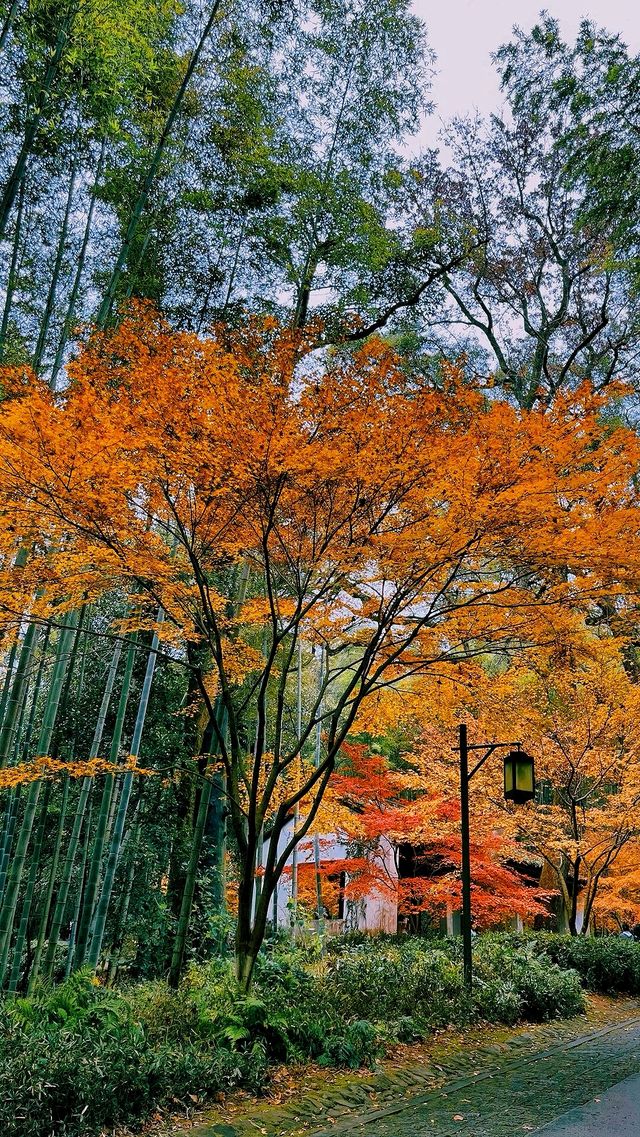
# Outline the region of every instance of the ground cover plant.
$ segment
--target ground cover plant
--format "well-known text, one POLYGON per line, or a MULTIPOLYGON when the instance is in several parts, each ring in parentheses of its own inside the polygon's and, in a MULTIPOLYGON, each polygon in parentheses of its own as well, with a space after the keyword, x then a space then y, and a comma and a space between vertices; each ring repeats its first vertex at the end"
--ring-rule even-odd
POLYGON ((267 1082, 270 1063, 314 1061, 321 1065, 356 1068, 373 1062, 389 1043, 415 1041, 448 1024, 464 1026, 483 1021, 512 1024, 521 1018, 533 1021, 575 1015, 583 1009, 584 997, 577 973, 554 963, 538 941, 513 943, 489 935, 478 940, 474 995, 465 993, 458 949, 448 942, 382 937, 342 942, 322 959, 314 941, 297 946, 283 941, 271 946, 259 956, 254 988, 248 996, 238 987, 229 960, 219 959, 189 969, 178 992, 159 980, 110 991, 98 984, 89 971, 80 972, 55 988, 43 987, 28 998, 7 1000, 0 1009, 0 1124, 6 1137, 48 1137, 52 1134, 87 1135, 121 1124, 135 1124, 155 1109, 204 1102, 239 1085, 257 1093, 267 1082))

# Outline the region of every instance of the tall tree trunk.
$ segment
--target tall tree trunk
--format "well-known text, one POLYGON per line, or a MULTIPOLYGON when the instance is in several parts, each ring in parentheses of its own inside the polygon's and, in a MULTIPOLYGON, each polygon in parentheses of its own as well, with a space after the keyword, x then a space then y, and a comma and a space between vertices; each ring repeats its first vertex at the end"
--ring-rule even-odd
POLYGON ((574 861, 572 868, 572 883, 571 906, 568 922, 570 935, 575 937, 578 933, 577 924, 577 912, 579 888, 580 856, 578 856, 574 861))
POLYGON ((0 848, 0 906, 2 905, 13 838, 19 807, 21 791, 22 786, 17 786, 10 794, 5 817, 2 844, 0 848))
POLYGON ((2 687, 2 691, 0 697, 0 726, 2 725, 12 683, 17 650, 17 642, 14 642, 7 657, 5 677, 2 687))
POLYGON ((10 31, 18 9, 19 4, 19 0, 13 0, 11 6, 3 23, 2 29, 0 33, 0 51, 2 51, 10 31))
MULTIPOLYGON (((96 830, 94 838, 86 885, 83 891, 81 907, 75 929, 75 966, 81 966, 85 958, 91 923, 94 913, 103 859, 107 838, 107 831, 112 803, 115 780, 113 774, 108 773, 105 777, 96 830)), ((122 684, 110 750, 110 762, 114 765, 118 762, 136 654, 136 639, 134 635, 128 647, 122 684)))
POLYGON ((16 727, 25 694, 30 663, 37 640, 37 626, 31 622, 27 629, 21 647, 17 665, 12 680, 11 689, 6 702, 4 717, 0 729, 0 767, 5 766, 12 756, 16 733, 16 727))
MULTIPOLYGON (((173 948, 169 976, 169 985, 177 989, 181 977, 187 938, 193 903, 205 829, 209 812, 212 784, 206 777, 207 760, 209 753, 214 753, 216 748, 213 743, 213 727, 210 723, 205 732, 202 744, 202 752, 205 757, 202 767, 203 778, 197 814, 192 837, 189 861, 187 867, 182 901, 173 948)), ((219 699, 214 712, 218 717, 219 730, 223 733, 225 728, 225 716, 219 699)))
POLYGON ((136 856, 140 838, 141 824, 139 820, 135 824, 132 838, 130 859, 125 882, 122 902, 109 954, 109 959, 106 982, 108 986, 112 986, 116 979, 120 963, 119 954, 121 950, 126 931, 127 919, 131 901, 135 876, 136 856))
MULTIPOLYGON (((293 939, 297 937, 298 911, 298 846, 295 845, 292 854, 291 897, 291 915, 293 939)), ((297 674, 296 695, 297 699, 296 720, 298 747, 302 736, 302 643, 299 639, 297 650, 297 674)), ((299 802, 294 806, 293 833, 295 837, 300 815, 299 802)))
POLYGON ((65 980, 70 975, 75 963, 75 955, 77 928, 85 885, 91 827, 92 806, 90 801, 86 816, 83 852, 79 878, 79 884, 77 892, 75 905, 70 926, 70 930, 65 969, 65 980))
POLYGON ((2 320, 0 328, 0 362, 4 361, 5 347, 11 312, 18 274, 18 267, 24 210, 26 179, 22 178, 18 198, 18 204, 13 241, 11 260, 8 274, 2 320))
POLYGON ((48 806, 51 793, 51 782, 47 782, 40 803, 40 818, 33 846, 26 885, 13 953, 13 962, 8 985, 9 994, 16 994, 20 977, 23 954, 38 871, 42 853, 47 817, 48 806))
POLYGON ((7 224, 20 184, 23 179, 43 113, 54 84, 76 10, 70 6, 68 12, 64 17, 59 28, 53 53, 47 67, 35 101, 33 110, 27 118, 21 147, 13 167, 0 198, 0 241, 4 239, 7 224))
POLYGON ((93 219, 97 197, 97 190, 104 166, 106 150, 106 143, 104 139, 102 142, 91 193, 83 237, 76 264, 76 270, 70 294, 51 373, 50 384, 55 391, 57 382, 57 378, 63 363, 65 351, 72 331, 77 301, 84 272, 87 251, 93 223, 93 219))
POLYGON ((29 976, 28 992, 31 993, 39 977, 40 963, 45 941, 52 901, 65 826, 69 789, 69 779, 66 775, 64 782, 63 795, 49 875, 49 879, 40 917, 40 923, 34 956, 29 976))
POLYGON ((71 169, 69 185, 58 244, 45 305, 33 358, 33 367, 36 374, 40 374, 52 315, 55 307, 56 297, 68 235, 69 226, 77 175, 77 157, 74 156, 71 169))

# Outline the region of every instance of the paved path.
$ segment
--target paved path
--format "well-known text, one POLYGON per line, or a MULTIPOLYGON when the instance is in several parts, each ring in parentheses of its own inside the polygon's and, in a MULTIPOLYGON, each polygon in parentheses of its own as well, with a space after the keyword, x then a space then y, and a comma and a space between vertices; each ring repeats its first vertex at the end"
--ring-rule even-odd
POLYGON ((604 1093, 594 1101, 582 1107, 569 1111, 556 1120, 535 1132, 546 1137, 637 1137, 640 1133, 640 1075, 633 1075, 604 1093))
MULTIPOLYGON (((393 1104, 358 1118, 352 1117, 329 1128, 311 1130, 309 1137, 336 1137, 343 1134, 353 1137, 424 1137, 435 1134, 444 1137, 512 1137, 534 1132, 547 1122, 565 1114, 567 1107, 581 1106, 632 1074, 635 1089, 640 1081, 636 1076, 640 1070, 640 1017, 630 1022, 580 1037, 567 1044, 530 1054, 504 1058, 488 1069, 481 1070, 469 1077, 449 1082, 436 1091, 393 1104)), ((608 1128, 585 1130, 575 1128, 541 1129, 546 1136, 611 1137, 616 1131, 608 1128)), ((639 1137, 640 1126, 622 1132, 627 1137, 639 1137)))
POLYGON ((374 1073, 357 1075, 335 1072, 321 1084, 305 1087, 300 1095, 278 1105, 266 1102, 232 1108, 189 1130, 189 1137, 331 1137, 520 1137, 536 1134, 551 1137, 640 1137, 640 1003, 630 1000, 608 1003, 605 1016, 532 1026, 491 1042, 468 1039, 462 1047, 447 1048, 446 1040, 431 1053, 385 1064, 374 1073), (628 1128, 614 1129, 615 1122, 628 1128))

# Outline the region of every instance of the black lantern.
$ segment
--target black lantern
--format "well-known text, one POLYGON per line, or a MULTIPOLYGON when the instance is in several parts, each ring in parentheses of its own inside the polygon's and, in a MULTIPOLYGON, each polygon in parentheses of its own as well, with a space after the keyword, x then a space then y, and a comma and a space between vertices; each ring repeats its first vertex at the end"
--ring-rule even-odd
POLYGON ((518 749, 507 754, 504 760, 504 795, 505 799, 520 803, 533 799, 535 795, 535 784, 534 759, 523 751, 518 749))

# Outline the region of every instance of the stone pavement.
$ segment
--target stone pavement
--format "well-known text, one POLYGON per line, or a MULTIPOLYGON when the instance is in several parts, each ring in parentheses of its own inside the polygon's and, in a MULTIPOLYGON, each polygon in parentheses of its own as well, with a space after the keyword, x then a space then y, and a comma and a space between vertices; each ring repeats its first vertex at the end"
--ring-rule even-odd
POLYGON ((571 1110, 549 1124, 535 1131, 543 1137, 637 1137, 640 1133, 640 1075, 633 1075, 604 1093, 598 1098, 584 1106, 571 1110))
MULTIPOLYGON (((302 1092, 278 1104, 257 1102, 234 1104, 187 1130, 191 1137, 333 1137, 456 1137, 514 1137, 531 1133, 574 1108, 602 1097, 612 1086, 640 1073, 640 1003, 630 1000, 596 1001, 598 1013, 589 1017, 529 1027, 515 1031, 489 1030, 490 1043, 480 1033, 449 1044, 445 1038, 412 1052, 405 1047, 400 1061, 384 1062, 376 1072, 353 1074, 329 1072, 314 1083, 307 1079, 302 1092)), ((540 1130, 547 1137, 584 1137, 582 1128, 540 1130)), ((584 1130, 584 1136, 609 1137, 615 1129, 584 1130)), ((622 1129, 620 1137, 640 1137, 640 1123, 627 1132, 622 1129)), ((614 1110, 622 1115, 614 1097, 614 1110)), ((184 1135, 184 1129, 171 1133, 184 1135)))
MULTIPOLYGON (((476 1076, 446 1084, 439 1092, 417 1096, 413 1100, 371 1115, 311 1132, 314 1137, 337 1137, 343 1134, 353 1137, 422 1137, 434 1133, 441 1137, 513 1137, 538 1130, 544 1123, 565 1113, 567 1106, 573 1107, 603 1093, 622 1078, 640 1072, 640 1017, 631 1023, 584 1036, 570 1044, 529 1056, 525 1063, 514 1059, 499 1061, 491 1071, 480 1071, 476 1076)), ((556 1131, 575 1137, 583 1137, 582 1129, 556 1131)), ((599 1137, 610 1137, 610 1130, 600 1130, 599 1137)), ((639 1137, 634 1128, 632 1137, 639 1137)))

